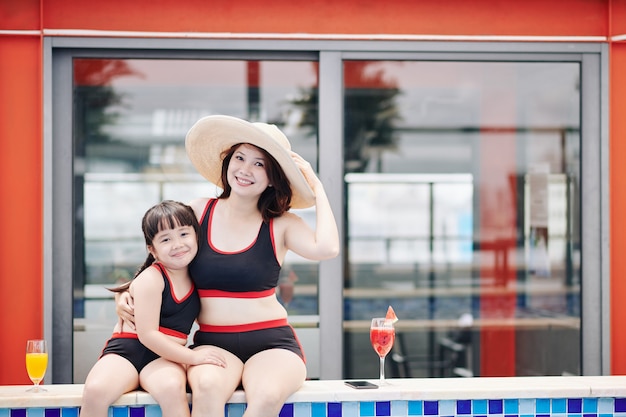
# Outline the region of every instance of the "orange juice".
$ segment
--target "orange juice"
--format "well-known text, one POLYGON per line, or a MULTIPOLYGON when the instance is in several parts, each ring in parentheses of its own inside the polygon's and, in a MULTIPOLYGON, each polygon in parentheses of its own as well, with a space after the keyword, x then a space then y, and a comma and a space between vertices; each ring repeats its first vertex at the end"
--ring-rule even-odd
POLYGON ((26 353, 26 366, 28 374, 30 378, 33 382, 37 381, 41 381, 44 377, 47 368, 48 358, 48 353, 26 353))

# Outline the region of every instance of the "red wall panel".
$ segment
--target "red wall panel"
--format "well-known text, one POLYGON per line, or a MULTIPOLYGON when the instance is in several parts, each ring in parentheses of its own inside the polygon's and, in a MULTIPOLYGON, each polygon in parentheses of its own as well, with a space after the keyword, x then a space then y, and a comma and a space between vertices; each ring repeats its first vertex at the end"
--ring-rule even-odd
POLYGON ((0 36, 0 230, 2 234, 0 241, 0 384, 31 383, 26 374, 24 360, 26 339, 43 337, 42 292, 43 285, 42 272, 42 139, 41 60, 40 37, 26 37, 0 36))
POLYGON ((611 113, 610 118, 610 192, 611 204, 610 208, 611 252, 611 349, 612 353, 611 362, 612 374, 626 374, 626 356, 623 351, 626 344, 626 309, 624 300, 626 295, 626 243, 626 165, 623 161, 626 156, 626 119, 624 115, 626 107, 626 51, 626 42, 612 44, 610 52, 610 80, 611 85, 610 98, 611 113))
POLYGON ((44 28, 182 32, 291 33, 399 34, 498 35, 532 35, 595 36, 607 34, 607 1, 571 0, 529 0, 516 2, 507 0, 463 0, 429 1, 401 0, 387 1, 361 0, 357 1, 315 0, 300 2, 289 0, 240 0, 236 2, 228 0, 215 1, 195 0, 109 0, 101 2, 86 2, 82 0, 43 0, 43 24, 44 28))
POLYGON ((4 1, 0 1, 0 30, 39 30, 40 26, 40 0, 6 0, 4 1))

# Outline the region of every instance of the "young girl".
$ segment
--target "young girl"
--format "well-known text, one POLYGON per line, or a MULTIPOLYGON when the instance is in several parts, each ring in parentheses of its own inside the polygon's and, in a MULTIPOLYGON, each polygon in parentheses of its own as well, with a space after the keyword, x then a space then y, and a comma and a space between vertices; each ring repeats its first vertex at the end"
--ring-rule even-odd
POLYGON ((164 417, 188 417, 190 413, 186 390, 186 365, 210 364, 222 367, 226 365, 222 354, 211 349, 196 351, 186 348, 187 337, 200 309, 199 297, 188 271, 188 266, 197 254, 199 229, 195 214, 189 206, 173 201, 165 201, 150 208, 143 217, 142 225, 146 246, 149 253, 145 262, 131 282, 111 290, 117 292, 128 290, 134 299, 135 329, 130 329, 120 321, 116 326, 112 338, 107 342, 100 358, 90 371, 85 382, 80 417, 107 417, 109 408, 122 394, 141 387, 151 394, 160 405, 164 417))

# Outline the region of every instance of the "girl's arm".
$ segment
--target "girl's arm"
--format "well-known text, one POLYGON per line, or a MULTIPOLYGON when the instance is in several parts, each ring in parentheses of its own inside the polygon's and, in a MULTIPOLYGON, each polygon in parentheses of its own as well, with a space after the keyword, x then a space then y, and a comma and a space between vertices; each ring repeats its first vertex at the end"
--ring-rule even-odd
POLYGON ((314 172, 310 164, 296 153, 292 152, 292 157, 299 168, 315 194, 316 226, 314 231, 298 216, 291 213, 285 213, 283 217, 286 223, 285 228, 285 247, 308 259, 315 260, 321 260, 333 258, 339 254, 340 248, 339 236, 336 221, 322 183, 314 172))
POLYGON ((225 367, 225 359, 215 351, 207 349, 197 350, 190 349, 183 345, 176 342, 168 336, 159 331, 159 326, 162 294, 164 287, 163 279, 161 273, 154 268, 148 268, 135 278, 131 287, 131 294, 134 300, 135 321, 136 329, 140 342, 145 346, 160 356, 170 361, 189 365, 210 364, 225 367))

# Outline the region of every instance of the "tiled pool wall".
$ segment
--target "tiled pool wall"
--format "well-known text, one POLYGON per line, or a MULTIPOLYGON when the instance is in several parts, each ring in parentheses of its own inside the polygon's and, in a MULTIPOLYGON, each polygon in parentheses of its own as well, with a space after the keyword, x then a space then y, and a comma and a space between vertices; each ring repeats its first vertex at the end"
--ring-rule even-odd
MULTIPOLYGON (((306 402, 288 403, 283 406, 279 417, 375 417, 382 416, 461 417, 626 417, 626 398, 612 398, 608 397, 590 398, 514 399, 454 400, 415 400, 332 402, 306 402)), ((50 408, 0 408, 0 417, 79 417, 79 407, 52 407, 50 408)), ((144 406, 115 406, 110 408, 108 417, 162 417, 159 405, 146 405, 144 406)), ((233 403, 226 406, 225 417, 241 417, 245 409, 245 403, 233 403)))

